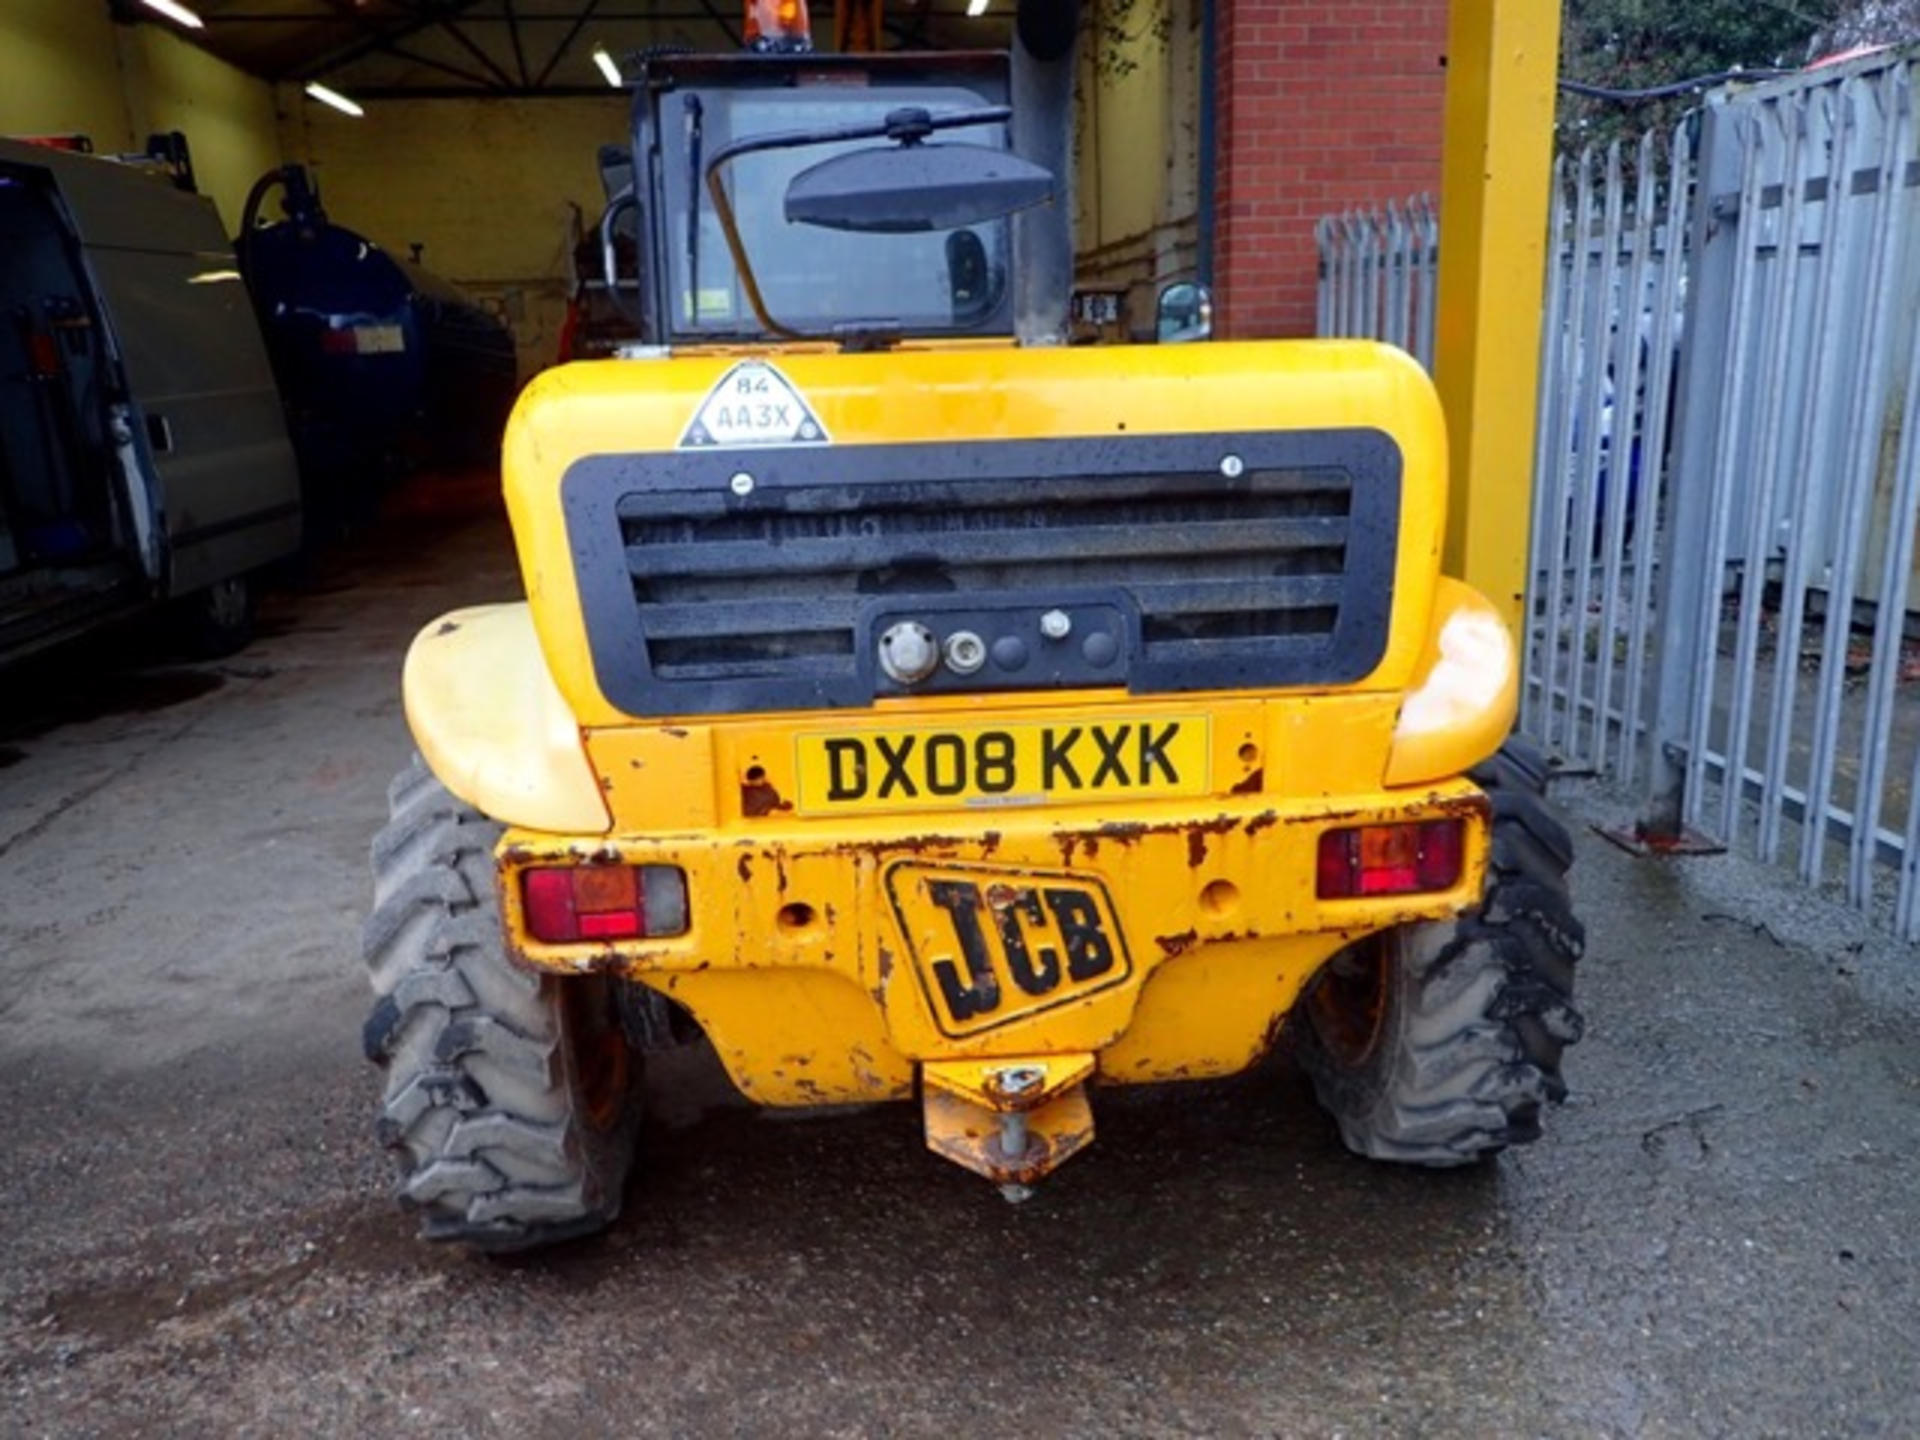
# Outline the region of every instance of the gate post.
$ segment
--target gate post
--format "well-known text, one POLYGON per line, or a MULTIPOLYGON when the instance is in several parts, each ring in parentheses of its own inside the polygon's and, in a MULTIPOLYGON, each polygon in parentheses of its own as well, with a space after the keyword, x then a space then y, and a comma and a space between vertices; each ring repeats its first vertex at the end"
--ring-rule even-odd
POLYGON ((1699 738, 1692 732, 1705 667, 1699 663, 1698 648, 1717 625, 1721 575, 1712 571, 1715 452, 1719 441, 1738 246, 1743 177, 1738 115, 1723 104, 1709 103, 1703 110, 1693 164, 1697 182, 1685 241, 1692 254, 1685 308, 1683 361, 1675 392, 1677 432, 1668 488, 1668 509, 1659 543, 1655 679, 1647 791, 1635 824, 1635 839, 1648 848, 1670 850, 1693 844, 1687 835, 1689 757, 1699 738))

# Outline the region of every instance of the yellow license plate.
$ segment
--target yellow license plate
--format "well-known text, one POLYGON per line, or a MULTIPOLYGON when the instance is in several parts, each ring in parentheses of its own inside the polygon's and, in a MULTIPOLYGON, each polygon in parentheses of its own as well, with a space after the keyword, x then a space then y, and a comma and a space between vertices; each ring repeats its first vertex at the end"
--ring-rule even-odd
POLYGON ((1134 972, 1111 899, 1099 878, 1077 873, 896 861, 885 870, 885 888, 929 1010, 942 1033, 956 1038, 978 1034, 1124 984, 1134 972))
POLYGON ((811 814, 1031 805, 1063 801, 1119 801, 1195 795, 1209 791, 1211 750, 1207 717, 1190 715, 1102 721, 1017 722, 994 725, 809 732, 797 736, 798 809, 811 814))

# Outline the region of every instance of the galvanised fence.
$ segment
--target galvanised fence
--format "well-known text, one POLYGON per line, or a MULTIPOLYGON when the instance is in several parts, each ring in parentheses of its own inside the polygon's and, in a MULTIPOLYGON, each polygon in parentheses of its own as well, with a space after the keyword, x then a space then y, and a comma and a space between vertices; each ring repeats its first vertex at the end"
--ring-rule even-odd
MULTIPOLYGON (((1542 341, 1523 726, 1571 767, 1601 771, 1644 795, 1642 826, 1655 839, 1688 830, 1793 869, 1806 883, 1830 886, 1910 940, 1920 935, 1920 656, 1915 536, 1920 501, 1920 363, 1920 157, 1913 100, 1914 50, 1716 93, 1675 132, 1557 163, 1542 341)), ((1430 265, 1438 237, 1385 223, 1386 211, 1323 222, 1321 320, 1324 334, 1431 335, 1431 282, 1416 288, 1430 312, 1401 324, 1390 277, 1430 265)))
POLYGON ((1316 226, 1320 266, 1316 327, 1321 336, 1356 336, 1383 340, 1407 351, 1432 369, 1438 245, 1438 216, 1430 197, 1416 196, 1403 205, 1390 201, 1379 207, 1323 217, 1316 226))

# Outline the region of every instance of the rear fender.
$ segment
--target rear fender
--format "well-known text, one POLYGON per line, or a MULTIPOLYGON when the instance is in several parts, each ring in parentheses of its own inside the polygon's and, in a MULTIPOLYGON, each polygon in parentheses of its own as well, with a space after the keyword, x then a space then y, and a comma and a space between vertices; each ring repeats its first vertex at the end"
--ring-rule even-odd
POLYGON ((598 782, 585 754, 580 727, 550 675, 525 603, 459 609, 433 622, 416 637, 406 659, 402 686, 407 720, 426 764, 456 796, 496 820, 526 829, 582 835, 605 834, 612 824, 598 782))
POLYGON ((1439 578, 1429 638, 1419 677, 1408 693, 1397 720, 1383 780, 1389 788, 1414 785, 1461 776, 1494 752, 1509 736, 1518 710, 1519 660, 1511 630, 1497 609, 1475 590, 1456 579, 1439 578))

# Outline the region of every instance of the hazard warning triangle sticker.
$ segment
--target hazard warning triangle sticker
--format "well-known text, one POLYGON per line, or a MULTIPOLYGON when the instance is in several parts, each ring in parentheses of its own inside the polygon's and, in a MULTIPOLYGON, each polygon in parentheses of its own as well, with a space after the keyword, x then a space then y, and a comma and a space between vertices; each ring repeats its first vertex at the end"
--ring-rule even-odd
POLYGON ((831 443, 828 435, 796 388, 771 364, 762 360, 745 360, 731 367, 712 388, 682 435, 679 449, 831 443))

